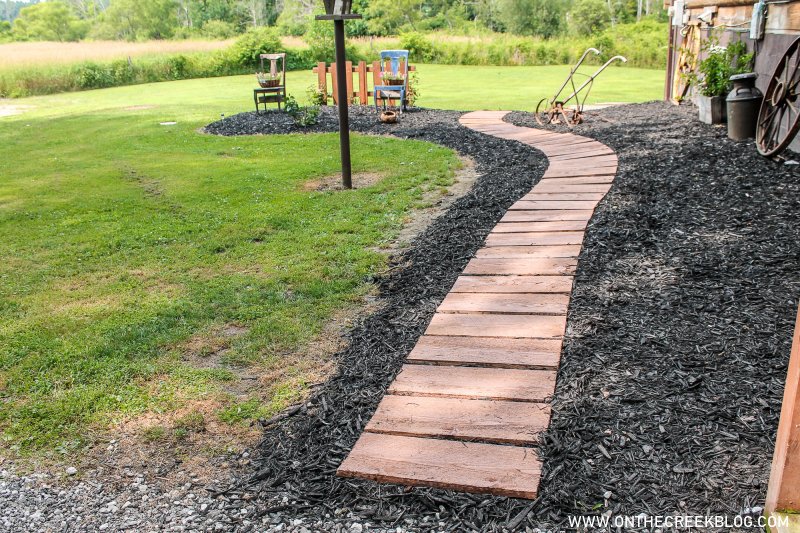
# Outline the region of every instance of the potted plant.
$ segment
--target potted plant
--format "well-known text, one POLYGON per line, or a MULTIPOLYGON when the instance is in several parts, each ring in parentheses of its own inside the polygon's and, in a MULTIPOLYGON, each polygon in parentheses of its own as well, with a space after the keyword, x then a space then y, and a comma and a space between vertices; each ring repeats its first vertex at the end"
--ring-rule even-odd
POLYGON ((387 85, 397 86, 404 85, 405 81, 404 75, 398 72, 394 73, 387 71, 382 74, 382 81, 387 85))
POLYGON ((276 87, 280 85, 281 77, 280 73, 271 74, 273 73, 256 72, 256 77, 259 84, 262 88, 267 88, 276 87))
POLYGON ((730 77, 734 75, 748 72, 753 59, 753 53, 748 54, 746 44, 742 41, 731 42, 727 47, 718 45, 718 37, 712 36, 704 45, 705 57, 698 64, 697 72, 691 75, 690 79, 695 90, 694 100, 698 107, 700 121, 709 124, 718 124, 726 122, 726 104, 725 97, 730 89, 730 77))

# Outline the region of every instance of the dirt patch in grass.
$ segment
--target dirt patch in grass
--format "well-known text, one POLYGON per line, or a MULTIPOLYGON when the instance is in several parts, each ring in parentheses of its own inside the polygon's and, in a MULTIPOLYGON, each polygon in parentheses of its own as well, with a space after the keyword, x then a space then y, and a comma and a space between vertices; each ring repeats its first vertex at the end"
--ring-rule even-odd
POLYGON ((0 103, 0 117, 4 117, 18 115, 23 113, 32 108, 32 106, 16 105, 0 103))
POLYGON ((178 410, 161 413, 150 412, 120 421, 104 434, 86 455, 79 469, 89 477, 112 483, 127 483, 129 478, 141 476, 151 480, 158 480, 165 490, 187 483, 208 484, 223 481, 233 471, 250 463, 248 457, 242 453, 256 442, 261 433, 259 427, 224 423, 217 414, 225 405, 221 399, 214 399, 189 402, 178 410))
MULTIPOLYGON (((321 178, 307 181, 302 184, 302 190, 307 191, 340 191, 345 190, 343 185, 341 172, 321 178)), ((385 173, 362 172, 351 175, 351 180, 354 189, 367 188, 380 182, 386 177, 385 173)))

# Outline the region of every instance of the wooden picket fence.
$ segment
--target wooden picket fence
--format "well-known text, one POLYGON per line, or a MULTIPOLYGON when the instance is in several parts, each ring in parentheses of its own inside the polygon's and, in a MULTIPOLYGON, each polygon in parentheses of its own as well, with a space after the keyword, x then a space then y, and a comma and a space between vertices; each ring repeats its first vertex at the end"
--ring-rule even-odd
MULTIPOLYGON (((355 66, 349 60, 346 64, 347 80, 347 91, 350 96, 349 104, 369 105, 374 92, 368 85, 369 73, 372 73, 372 86, 381 85, 380 74, 380 61, 375 61, 368 65, 365 61, 359 61, 355 66)), ((318 86, 323 96, 323 104, 327 105, 329 96, 333 96, 333 103, 338 105, 336 63, 328 65, 324 62, 320 62, 312 71, 318 75, 318 86), (330 74, 331 82, 331 93, 328 89, 328 74, 330 74)), ((409 64, 408 71, 412 72, 416 70, 415 66, 409 64)), ((397 105, 392 100, 389 105, 397 105)))

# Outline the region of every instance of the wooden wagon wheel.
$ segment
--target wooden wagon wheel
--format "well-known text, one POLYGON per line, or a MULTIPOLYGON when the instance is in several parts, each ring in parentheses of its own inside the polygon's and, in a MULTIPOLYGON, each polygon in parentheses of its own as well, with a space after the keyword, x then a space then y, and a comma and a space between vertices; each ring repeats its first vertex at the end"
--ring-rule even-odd
POLYGON ((800 128, 800 70, 800 36, 788 48, 778 63, 767 88, 760 109, 756 131, 756 142, 759 153, 769 157, 777 154, 786 148, 792 141, 800 128))

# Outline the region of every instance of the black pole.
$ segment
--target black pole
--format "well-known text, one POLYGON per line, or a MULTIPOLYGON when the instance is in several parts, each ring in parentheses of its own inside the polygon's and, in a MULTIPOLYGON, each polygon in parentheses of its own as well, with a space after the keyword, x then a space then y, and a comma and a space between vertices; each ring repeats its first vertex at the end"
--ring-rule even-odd
POLYGON ((340 146, 342 170, 342 178, 343 188, 352 189, 348 108, 350 98, 347 92, 347 81, 345 47, 344 19, 334 19, 335 50, 336 54, 337 97, 340 137, 340 146))

